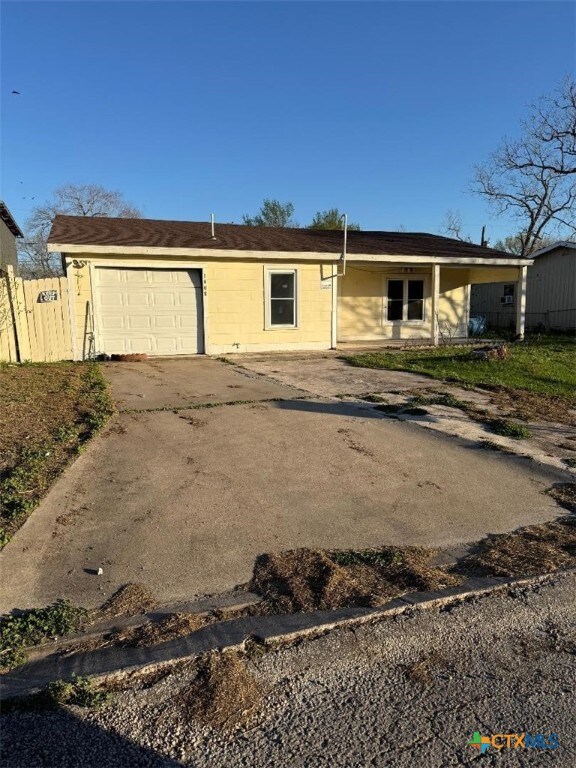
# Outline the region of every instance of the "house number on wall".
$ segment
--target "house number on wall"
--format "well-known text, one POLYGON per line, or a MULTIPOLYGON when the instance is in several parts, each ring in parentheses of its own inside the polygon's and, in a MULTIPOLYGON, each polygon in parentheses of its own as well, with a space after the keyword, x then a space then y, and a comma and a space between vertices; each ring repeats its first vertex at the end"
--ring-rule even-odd
POLYGON ((39 293, 38 301, 41 303, 57 301, 58 297, 58 294, 56 290, 46 290, 39 293))

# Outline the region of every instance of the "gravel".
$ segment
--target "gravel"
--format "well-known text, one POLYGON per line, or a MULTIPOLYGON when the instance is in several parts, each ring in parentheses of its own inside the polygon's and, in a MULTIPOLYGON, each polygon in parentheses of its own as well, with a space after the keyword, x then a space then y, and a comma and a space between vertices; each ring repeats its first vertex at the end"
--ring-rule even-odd
POLYGON ((201 768, 245 766, 350 766, 439 767, 471 764, 481 756, 467 744, 475 730, 484 734, 525 732, 559 735, 558 750, 489 750, 481 757, 483 766, 576 765, 576 723, 573 715, 576 686, 576 573, 551 576, 546 582, 470 600, 441 610, 417 610, 362 627, 338 629, 314 640, 308 640, 245 661, 264 693, 261 702, 232 730, 211 727, 183 716, 177 705, 179 691, 190 682, 192 665, 179 664, 171 675, 140 689, 116 694, 112 704, 94 714, 72 707, 53 712, 9 713, 2 718, 2 765, 8 768, 34 768, 38 766, 65 768, 96 768, 182 766, 201 768))

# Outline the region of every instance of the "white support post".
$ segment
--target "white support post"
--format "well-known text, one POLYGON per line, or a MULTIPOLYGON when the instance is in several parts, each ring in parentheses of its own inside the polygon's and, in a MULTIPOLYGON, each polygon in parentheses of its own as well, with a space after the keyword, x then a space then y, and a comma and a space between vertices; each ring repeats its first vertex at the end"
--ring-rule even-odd
POLYGON ((519 275, 516 288, 516 333, 518 337, 523 338, 525 333, 525 320, 526 300, 527 278, 527 266, 521 266, 518 271, 519 275))
POLYGON ((337 263, 333 263, 331 271, 331 288, 332 292, 331 299, 331 349, 337 349, 338 333, 338 267, 337 263))
POLYGON ((432 267, 432 307, 431 330, 431 337, 434 346, 438 346, 439 340, 438 312, 439 306, 440 271, 440 265, 435 263, 432 267))

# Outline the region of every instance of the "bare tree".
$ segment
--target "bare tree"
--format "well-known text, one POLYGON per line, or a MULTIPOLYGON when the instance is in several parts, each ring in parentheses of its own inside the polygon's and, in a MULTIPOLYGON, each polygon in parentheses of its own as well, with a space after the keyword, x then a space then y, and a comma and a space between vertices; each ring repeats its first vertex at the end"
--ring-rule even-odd
POLYGON ((447 236, 466 242, 473 242, 469 236, 469 235, 463 233, 463 224, 461 215, 459 211, 448 209, 446 212, 444 220, 440 227, 440 231, 447 236))
POLYGON ((59 214, 93 217, 102 217, 141 218, 141 211, 125 201, 121 193, 95 185, 84 185, 66 184, 56 189, 51 199, 34 209, 26 223, 26 237, 19 243, 20 273, 26 277, 46 277, 61 274, 61 266, 57 255, 47 251, 47 240, 54 217, 59 214))
MULTIPOLYGON (((532 153, 532 146, 522 147, 525 153, 524 162, 526 167, 535 166, 561 175, 576 175, 576 82, 568 76, 554 94, 542 97, 532 108, 531 120, 536 149, 543 149, 532 153)), ((529 128, 530 124, 524 123, 524 129, 529 128)))
POLYGON ((576 232, 576 83, 568 77, 554 94, 544 97, 531 107, 528 119, 523 123, 521 137, 516 140, 505 140, 485 163, 476 167, 472 185, 473 191, 487 199, 497 214, 509 214, 519 222, 519 255, 527 255, 539 247, 545 237, 573 237, 576 232))

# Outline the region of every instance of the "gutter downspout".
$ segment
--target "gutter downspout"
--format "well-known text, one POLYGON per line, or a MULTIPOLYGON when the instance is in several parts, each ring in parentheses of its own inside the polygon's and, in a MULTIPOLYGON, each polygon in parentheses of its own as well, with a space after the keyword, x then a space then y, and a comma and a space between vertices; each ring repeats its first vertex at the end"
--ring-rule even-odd
POLYGON ((331 349, 337 349, 338 307, 338 277, 345 275, 346 269, 347 243, 347 233, 348 217, 346 213, 340 217, 344 224, 343 231, 344 235, 343 244, 343 249, 341 257, 343 269, 339 275, 338 270, 338 264, 336 261, 332 267, 332 298, 331 329, 331 349))
POLYGON ((344 276, 346 271, 347 242, 347 235, 348 217, 345 212, 340 218, 344 220, 344 225, 343 229, 344 235, 343 244, 342 261, 343 267, 342 276, 344 276))
POLYGON ((332 265, 332 283, 331 287, 332 291, 331 302, 332 300, 331 313, 331 349, 335 349, 337 348, 338 306, 338 265, 336 261, 332 265))

